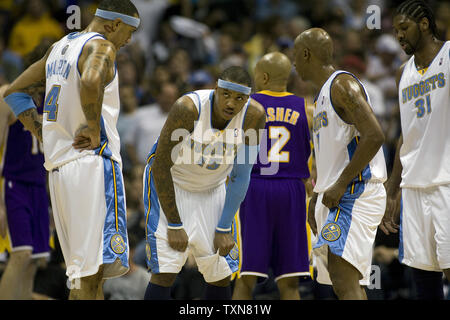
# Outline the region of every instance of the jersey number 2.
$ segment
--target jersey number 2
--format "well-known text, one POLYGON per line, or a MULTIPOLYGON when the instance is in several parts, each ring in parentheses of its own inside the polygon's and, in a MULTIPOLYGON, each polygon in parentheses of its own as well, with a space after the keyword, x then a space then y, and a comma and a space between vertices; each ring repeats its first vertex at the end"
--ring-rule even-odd
POLYGON ((48 114, 47 115, 47 120, 50 121, 56 121, 57 119, 58 107, 58 102, 61 86, 59 85, 53 85, 49 92, 45 101, 44 106, 43 112, 48 114))
POLYGON ((269 162, 289 162, 289 151, 281 151, 282 149, 290 139, 290 132, 286 127, 282 126, 269 126, 269 139, 276 139, 275 143, 273 143, 271 148, 268 153, 268 158, 269 162))

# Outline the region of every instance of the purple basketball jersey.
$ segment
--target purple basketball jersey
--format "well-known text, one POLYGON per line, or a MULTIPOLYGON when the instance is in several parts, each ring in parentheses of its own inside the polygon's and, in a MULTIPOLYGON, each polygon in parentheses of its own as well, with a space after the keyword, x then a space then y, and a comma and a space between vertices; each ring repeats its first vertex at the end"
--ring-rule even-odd
MULTIPOLYGON (((32 136, 30 132, 25 130, 21 122, 17 121, 9 127, 6 149, 4 160, 3 175, 5 179, 40 185, 46 185, 46 174, 44 166, 43 168, 44 158, 40 144, 36 138, 32 136)), ((38 108, 39 113, 42 114, 42 108, 38 108)))
POLYGON ((281 92, 261 91, 250 96, 260 103, 266 109, 266 136, 261 142, 261 148, 257 161, 253 167, 252 176, 257 176, 267 178, 308 178, 310 174, 307 162, 311 152, 310 147, 310 139, 308 125, 306 116, 304 99, 288 92, 281 92))

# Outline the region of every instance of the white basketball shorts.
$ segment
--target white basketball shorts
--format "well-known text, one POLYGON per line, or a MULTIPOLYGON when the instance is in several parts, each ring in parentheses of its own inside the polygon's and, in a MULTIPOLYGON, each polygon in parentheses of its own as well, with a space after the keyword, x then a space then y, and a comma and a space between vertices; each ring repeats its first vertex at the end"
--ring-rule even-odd
POLYGON ((126 222, 126 211, 124 187, 121 169, 118 163, 110 159, 96 155, 88 155, 63 165, 49 173, 49 186, 54 219, 58 237, 67 268, 67 276, 71 280, 96 274, 101 264, 105 265, 103 277, 106 279, 120 276, 128 271, 128 244, 126 222))
POLYGON ((446 184, 427 188, 402 188, 402 207, 400 221, 400 234, 399 257, 400 262, 412 267, 428 271, 439 271, 450 268, 450 184, 446 184))
POLYGON ((365 286, 370 284, 370 277, 373 247, 378 227, 384 214, 386 205, 386 192, 382 183, 374 183, 361 181, 350 185, 336 208, 330 209, 322 204, 323 192, 318 195, 315 211, 315 217, 318 231, 317 242, 313 247, 313 251, 316 257, 318 275, 317 282, 324 284, 332 284, 328 271, 328 249, 334 254, 341 257, 351 264, 360 272, 361 276, 360 284, 365 286))
MULTIPOLYGON (((146 218, 147 262, 149 270, 153 273, 179 273, 191 252, 195 259, 199 271, 208 283, 219 281, 237 271, 239 263, 239 253, 236 245, 227 256, 221 256, 214 249, 214 243, 215 229, 221 216, 225 201, 226 187, 222 185, 214 189, 204 192, 190 192, 174 185, 177 208, 182 222, 189 239, 188 247, 185 252, 176 251, 169 246, 167 235, 167 220, 159 202, 151 169, 152 159, 144 170, 144 202, 146 218)), ((235 223, 233 223, 233 234, 236 240, 235 223)))

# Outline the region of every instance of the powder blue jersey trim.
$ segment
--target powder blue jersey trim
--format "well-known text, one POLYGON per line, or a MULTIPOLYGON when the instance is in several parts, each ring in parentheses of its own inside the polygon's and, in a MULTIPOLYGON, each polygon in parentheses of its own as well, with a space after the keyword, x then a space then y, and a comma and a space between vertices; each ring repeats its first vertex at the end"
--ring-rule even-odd
POLYGON ((318 235, 318 240, 314 248, 318 248, 324 245, 328 245, 332 253, 338 256, 342 256, 345 246, 352 219, 352 211, 356 200, 361 196, 365 189, 365 183, 361 182, 356 185, 352 194, 351 192, 352 182, 347 188, 337 207, 330 209, 327 219, 318 235), (339 233, 340 233, 339 237, 335 240, 330 241, 324 238, 323 235, 324 229, 333 224, 336 224, 340 229, 339 233))
MULTIPOLYGON (((353 182, 362 181, 366 181, 370 180, 372 176, 370 168, 370 164, 368 164, 363 170, 361 173, 361 178, 360 180, 359 174, 351 181, 353 182)), ((358 142, 357 141, 357 137, 354 137, 351 141, 347 146, 347 148, 349 156, 349 160, 351 160, 352 159, 357 147, 358 142)))
POLYGON ((402 224, 403 216, 403 202, 401 198, 400 205, 400 219, 399 236, 398 259, 401 264, 404 258, 404 247, 403 228, 403 222, 402 224))
POLYGON ((109 149, 108 144, 108 139, 104 122, 103 116, 102 115, 100 120, 101 125, 100 138, 101 138, 100 145, 98 148, 94 149, 95 154, 99 155, 103 157, 110 158, 112 157, 112 151, 109 149))
POLYGON ((103 264, 111 264, 117 259, 119 259, 124 267, 128 268, 128 245, 126 219, 126 214, 124 188, 122 177, 119 164, 111 159, 103 158, 104 164, 104 172, 105 194, 107 212, 106 213, 103 235, 103 264))
MULTIPOLYGON (((160 215, 160 207, 157 193, 153 176, 151 172, 151 167, 154 161, 154 156, 149 161, 145 168, 144 179, 144 189, 143 194, 145 219, 146 223, 146 263, 149 270, 153 273, 159 273, 159 264, 157 250, 156 238, 155 234, 158 227, 160 215)), ((156 141, 150 153, 149 158, 156 152, 157 143, 156 141)))

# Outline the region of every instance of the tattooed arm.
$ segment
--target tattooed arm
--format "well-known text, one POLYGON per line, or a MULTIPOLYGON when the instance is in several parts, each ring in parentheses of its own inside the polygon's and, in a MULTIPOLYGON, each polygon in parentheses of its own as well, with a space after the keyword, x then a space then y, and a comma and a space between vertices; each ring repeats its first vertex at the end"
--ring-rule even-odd
POLYGON ((384 142, 384 135, 380 126, 370 106, 366 100, 364 91, 358 82, 351 75, 345 74, 341 74, 336 79, 331 89, 331 97, 336 111, 341 118, 346 122, 354 125, 360 134, 360 140, 356 148, 354 155, 348 165, 346 166, 335 184, 326 191, 323 197, 322 203, 330 209, 337 206, 349 183, 363 170, 376 154, 384 142))
MULTIPOLYGON (((172 134, 178 129, 185 129, 185 135, 192 132, 194 128, 194 124, 198 117, 198 112, 192 100, 187 97, 181 97, 175 103, 170 110, 168 117, 162 130, 159 139, 154 162, 152 166, 152 172, 154 176, 155 184, 156 189, 161 206, 169 223, 177 224, 182 223, 179 214, 176 203, 173 181, 170 169, 173 165, 172 152, 173 148, 184 139, 185 136, 180 137, 179 140, 172 141, 172 134)), ((168 237, 169 245, 175 250, 183 252, 186 248, 188 243, 188 237, 182 228, 177 230, 168 230, 168 237)))
POLYGON ((114 46, 110 41, 103 40, 92 40, 87 43, 82 52, 79 61, 79 70, 81 75, 80 92, 81 101, 83 112, 86 118, 87 126, 82 128, 77 134, 75 140, 74 147, 78 149, 94 149, 100 146, 100 122, 105 86, 113 80, 115 71, 114 64, 116 54, 116 50, 114 46))
MULTIPOLYGON (((39 60, 26 69, 3 93, 3 98, 13 93, 19 93, 17 92, 25 93, 31 96, 45 87, 46 76, 45 69, 46 61, 53 47, 52 45, 47 51, 45 55, 39 60)), ((42 122, 41 118, 38 114, 36 108, 32 108, 25 111, 18 115, 18 120, 21 121, 25 128, 31 132, 42 143, 42 122)))

